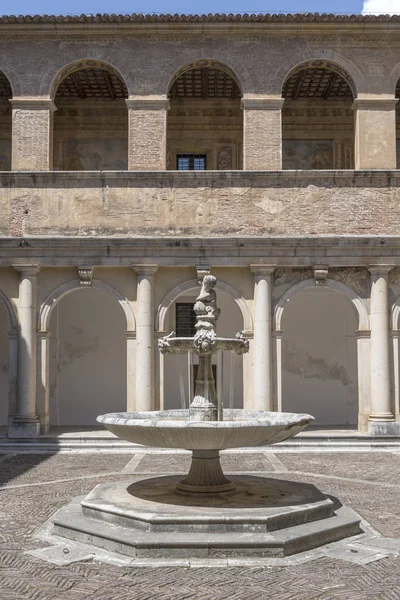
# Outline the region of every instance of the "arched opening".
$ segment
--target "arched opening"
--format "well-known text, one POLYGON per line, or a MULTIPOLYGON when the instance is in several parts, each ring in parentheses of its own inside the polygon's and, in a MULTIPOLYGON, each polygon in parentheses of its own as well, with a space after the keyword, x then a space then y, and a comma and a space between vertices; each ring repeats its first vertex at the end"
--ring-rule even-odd
MULTIPOLYGON (((193 398, 194 392, 194 384, 198 361, 198 357, 193 353, 177 355, 163 355, 163 375, 164 409, 187 408, 193 398)), ((223 400, 224 408, 243 408, 243 358, 231 352, 218 352, 213 357, 213 365, 217 396, 223 400)), ((194 335, 195 314, 192 309, 199 292, 198 286, 187 290, 171 303, 165 316, 164 325, 166 331, 175 331, 177 335, 188 336, 194 335)), ((217 330, 218 335, 225 337, 230 337, 244 328, 242 314, 234 299, 230 295, 218 289, 218 305, 221 310, 217 330)))
POLYGON ((12 130, 12 109, 10 101, 12 97, 12 91, 10 83, 4 73, 0 70, 0 171, 7 171, 11 170, 11 152, 12 130))
POLYGON ((54 98, 57 110, 54 116, 54 142, 53 149, 55 170, 120 170, 127 169, 128 146, 128 115, 125 100, 128 96, 127 88, 120 75, 108 65, 88 60, 71 67, 56 80, 54 98))
POLYGON ((124 313, 116 299, 108 292, 90 289, 77 289, 63 296, 53 309, 50 317, 49 406, 50 426, 96 426, 96 416, 103 413, 126 410, 127 401, 126 344, 126 319, 124 313))
POLYGON ((239 84, 234 74, 221 63, 209 60, 199 60, 183 68, 176 73, 168 92, 170 103, 167 126, 167 168, 173 170, 219 170, 242 169, 243 139, 243 115, 240 106, 241 93, 239 84))
POLYGON ((304 288, 292 296, 283 311, 282 322, 282 410, 290 412, 305 412, 315 416, 315 426, 356 426, 358 421, 357 348, 357 341, 355 333, 358 328, 357 319, 353 306, 342 294, 326 286, 304 288))
POLYGON ((354 84, 348 74, 340 67, 324 60, 314 60, 300 65, 290 72, 283 85, 282 95, 285 99, 282 115, 282 135, 283 169, 300 169, 309 170, 332 169, 354 169, 354 117, 352 109, 355 92, 354 84))

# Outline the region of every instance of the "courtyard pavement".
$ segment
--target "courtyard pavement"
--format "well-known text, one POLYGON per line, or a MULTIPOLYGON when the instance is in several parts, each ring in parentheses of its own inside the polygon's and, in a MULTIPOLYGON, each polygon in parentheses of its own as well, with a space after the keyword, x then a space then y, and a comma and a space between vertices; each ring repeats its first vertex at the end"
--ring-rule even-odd
MULTIPOLYGON (((97 483, 129 478, 133 481, 142 477, 187 472, 190 456, 180 453, 141 452, 134 454, 97 452, 93 453, 73 452, 53 454, 0 454, 0 600, 257 600, 262 599, 293 600, 400 600, 400 553, 376 555, 372 559, 354 556, 347 559, 322 556, 307 562, 290 561, 286 564, 256 564, 249 560, 247 565, 206 567, 193 566, 165 566, 155 567, 114 564, 91 559, 62 565, 49 563, 29 553, 49 546, 48 542, 38 538, 38 531, 54 512, 77 496, 88 493, 97 483)), ((313 452, 307 453, 281 452, 277 454, 260 450, 256 452, 224 453, 222 460, 225 473, 252 473, 282 479, 312 483, 353 509, 385 538, 400 538, 400 452, 313 452)))

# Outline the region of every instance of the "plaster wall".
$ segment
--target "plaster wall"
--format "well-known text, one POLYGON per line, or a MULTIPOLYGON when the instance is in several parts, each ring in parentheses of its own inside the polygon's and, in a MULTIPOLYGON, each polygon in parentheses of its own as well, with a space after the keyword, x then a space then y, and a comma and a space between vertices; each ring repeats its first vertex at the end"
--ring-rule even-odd
POLYGON ((124 315, 116 300, 108 293, 90 289, 75 291, 62 298, 52 314, 50 325, 52 333, 51 343, 53 359, 50 364, 51 393, 50 398, 50 424, 54 426, 94 426, 96 416, 105 412, 121 411, 126 410, 126 343, 125 334, 126 324, 124 315))
POLYGON ((74 173, 27 174, 3 176, 3 186, 0 190, 0 235, 7 236, 97 236, 157 236, 180 235, 213 237, 218 236, 290 235, 295 236, 342 235, 398 235, 398 221, 400 217, 400 180, 394 172, 370 172, 334 171, 249 173, 248 172, 219 172, 153 173, 88 173, 79 175, 74 173))
POLYGON ((282 410, 292 412, 305 412, 315 416, 316 425, 357 425, 358 418, 357 377, 357 354, 355 330, 357 329, 357 320, 353 309, 348 300, 335 291, 321 287, 301 291, 292 298, 283 313, 283 387, 282 410))

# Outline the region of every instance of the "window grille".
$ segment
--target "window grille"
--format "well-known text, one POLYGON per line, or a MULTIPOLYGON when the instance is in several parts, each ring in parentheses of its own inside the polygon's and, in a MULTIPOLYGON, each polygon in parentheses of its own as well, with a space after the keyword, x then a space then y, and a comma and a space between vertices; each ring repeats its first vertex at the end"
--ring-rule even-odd
POLYGON ((196 315, 193 309, 193 303, 176 303, 176 324, 175 328, 177 337, 193 337, 196 332, 195 326, 196 322, 196 315))
POLYGON ((181 170, 206 170, 206 154, 177 154, 176 159, 176 169, 180 171, 181 170))

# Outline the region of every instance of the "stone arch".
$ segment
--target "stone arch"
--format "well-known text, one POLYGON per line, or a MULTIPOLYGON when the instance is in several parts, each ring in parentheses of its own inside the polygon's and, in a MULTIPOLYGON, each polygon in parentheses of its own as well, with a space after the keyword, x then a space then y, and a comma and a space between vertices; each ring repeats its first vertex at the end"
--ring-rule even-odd
MULTIPOLYGON (((80 283, 80 280, 77 279, 66 282, 51 292, 42 305, 39 312, 38 323, 38 331, 43 332, 48 331, 52 311, 60 299, 78 289, 85 289, 80 283)), ((125 315, 127 327, 126 328, 128 332, 135 331, 136 327, 135 318, 132 308, 126 298, 117 290, 106 282, 98 279, 93 281, 92 286, 86 289, 94 289, 107 292, 115 296, 125 315)))
MULTIPOLYGON (((370 323, 367 309, 361 298, 350 288, 346 285, 333 279, 326 279, 326 286, 340 293, 349 299, 358 318, 358 329, 361 331, 370 331, 370 323)), ((307 288, 315 287, 315 279, 307 279, 307 280, 297 283, 284 293, 277 303, 275 308, 273 322, 274 330, 278 331, 282 330, 281 324, 285 306, 296 293, 307 288)))
POLYGON ((125 77, 121 74, 119 70, 109 63, 101 59, 93 58, 86 58, 77 60, 61 68, 54 77, 50 85, 49 96, 54 100, 59 84, 68 76, 77 71, 85 69, 103 69, 116 76, 123 82, 127 89, 127 85, 125 77))
POLYGON ((285 71, 287 72, 282 71, 281 89, 288 78, 297 72, 307 68, 321 68, 329 70, 336 73, 345 79, 352 91, 354 100, 357 96, 357 84, 362 76, 360 69, 352 62, 331 51, 326 50, 319 53, 319 57, 314 53, 307 53, 309 56, 303 54, 301 62, 296 62, 285 71))
POLYGON ((202 59, 193 60, 178 67, 169 80, 167 88, 167 97, 171 87, 178 77, 184 73, 193 69, 214 68, 222 71, 232 77, 238 86, 242 96, 243 96, 243 85, 234 68, 221 60, 209 58, 200 58, 202 59))
POLYGON ((18 319, 15 309, 7 295, 4 292, 0 290, 0 300, 5 308, 8 322, 8 335, 9 339, 8 344, 8 359, 9 363, 8 372, 8 413, 9 417, 17 412, 17 382, 18 360, 18 319))
MULTIPOLYGON (((155 323, 155 331, 165 331, 165 321, 168 309, 171 305, 179 296, 188 291, 195 288, 198 288, 198 282, 196 279, 192 279, 180 284, 172 289, 163 299, 158 308, 155 323)), ((236 292, 234 288, 228 284, 218 279, 216 289, 224 292, 233 298, 239 309, 242 315, 244 331, 252 331, 253 327, 253 321, 251 313, 246 300, 236 292)))
POLYGON ((392 306, 390 318, 390 326, 391 330, 397 330, 399 329, 400 319, 400 296, 398 296, 392 306))
POLYGON ((16 313, 14 308, 11 302, 4 292, 0 291, 0 300, 4 305, 6 309, 6 313, 8 318, 9 330, 12 333, 17 333, 18 329, 18 321, 16 313))

